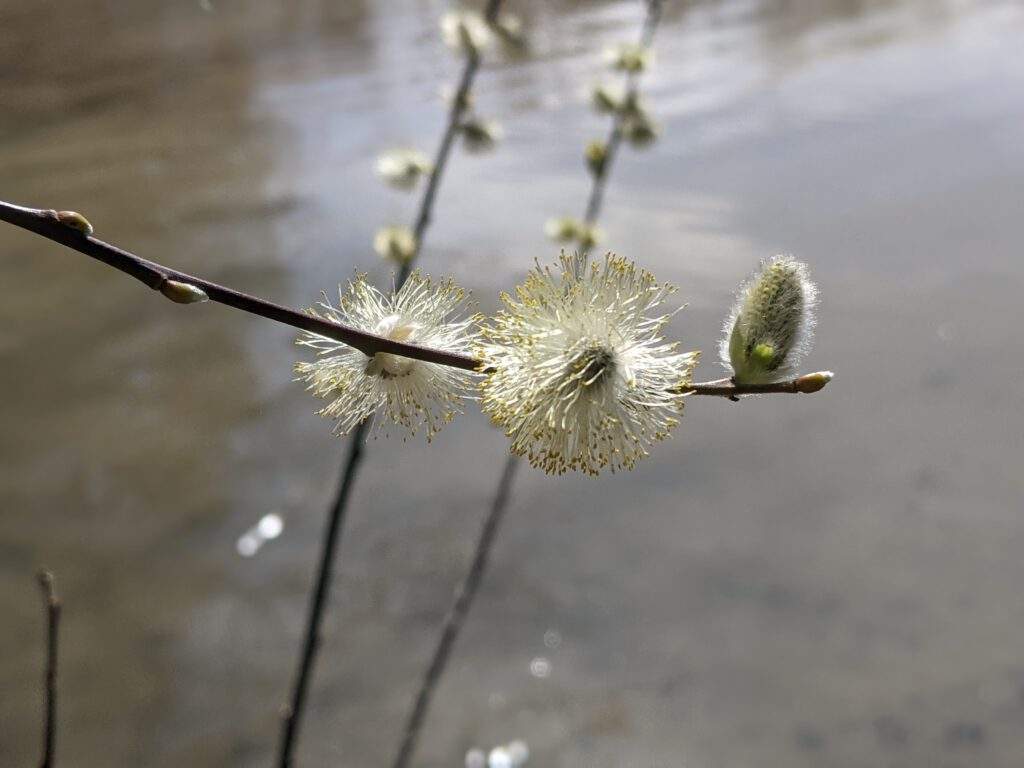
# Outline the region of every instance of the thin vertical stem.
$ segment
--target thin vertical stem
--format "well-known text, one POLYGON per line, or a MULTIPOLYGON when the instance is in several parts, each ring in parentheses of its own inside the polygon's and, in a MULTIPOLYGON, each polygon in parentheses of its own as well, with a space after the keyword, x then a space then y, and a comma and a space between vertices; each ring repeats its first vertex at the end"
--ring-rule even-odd
MULTIPOLYGON (((623 138, 623 127, 627 116, 625 109, 619 109, 615 113, 606 146, 607 150, 606 158, 595 177, 585 210, 584 221, 587 225, 594 225, 600 214, 608 177, 623 138)), ((643 48, 647 48, 652 44, 655 32, 660 21, 662 9, 662 0, 647 0, 647 11, 639 39, 639 45, 643 48)), ((638 94, 640 72, 629 72, 626 76, 626 104, 634 102, 638 94)))
POLYGON ((45 702, 42 755, 39 768, 52 768, 55 754, 57 693, 56 688, 58 657, 58 633, 61 610, 61 604, 55 592, 55 582, 53 574, 42 569, 38 574, 38 580, 43 596, 47 620, 47 640, 46 663, 44 680, 45 702))
POLYGON ((476 545, 471 566, 455 594, 454 601, 445 618, 439 640, 417 693, 414 705, 405 727, 401 744, 397 756, 392 764, 393 768, 407 768, 417 742, 432 696, 449 660, 453 647, 479 587, 510 496, 511 486, 519 462, 510 455, 505 464, 489 514, 485 519, 476 545))
MULTIPOLYGON (((352 436, 337 495, 329 512, 312 596, 291 701, 284 710, 278 762, 279 768, 288 768, 292 765, 320 641, 320 629, 329 598, 337 547, 342 535, 344 522, 363 453, 369 422, 363 421, 352 436)), ((478 51, 471 50, 467 55, 458 86, 449 111, 448 121, 436 153, 433 168, 424 191, 414 225, 414 252, 401 267, 396 279, 396 290, 400 289, 409 277, 415 260, 421 251, 424 236, 431 222, 438 189, 466 111, 473 82, 481 63, 478 51)), ((489 23, 496 18, 502 0, 489 0, 484 14, 489 23)))
POLYGON ((369 421, 365 421, 358 426, 350 440, 348 453, 337 494, 326 522, 316 580, 311 596, 303 644, 290 705, 283 710, 283 726, 279 750, 278 765, 284 768, 291 766, 307 698, 308 688, 321 638, 321 628, 332 582, 336 551, 340 539, 349 500, 363 452, 369 421))
MULTIPOLYGON (((456 592, 453 603, 445 619, 438 644, 416 695, 415 702, 404 728, 402 741, 392 768, 408 768, 434 692, 445 670, 455 643, 485 571, 502 520, 510 499, 512 483, 520 460, 512 454, 507 459, 490 508, 482 527, 470 568, 456 592)), ((607 179, 615 157, 622 140, 624 112, 620 109, 615 115, 607 144, 607 156, 599 172, 595 175, 584 218, 586 225, 594 225, 600 213, 607 179)), ((661 0, 647 0, 647 10, 640 37, 640 45, 645 48, 650 45, 661 16, 661 0)), ((638 87, 638 73, 630 73, 627 77, 627 100, 636 98, 638 87)))

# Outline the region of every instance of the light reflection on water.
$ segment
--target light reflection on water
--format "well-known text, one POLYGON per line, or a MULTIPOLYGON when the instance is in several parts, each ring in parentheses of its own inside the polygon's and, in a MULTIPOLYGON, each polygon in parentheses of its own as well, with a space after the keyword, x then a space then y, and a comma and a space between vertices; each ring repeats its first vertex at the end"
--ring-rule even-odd
MULTIPOLYGON (((592 481, 523 474, 487 580, 430 718, 421 765, 456 765, 469 747, 523 736, 540 765, 933 765, 948 759, 1011 766, 1021 751, 1022 603, 1019 335, 1012 321, 1024 277, 1020 259, 1024 14, 1014 2, 720 2, 670 3, 646 92, 665 135, 655 147, 622 154, 607 197, 608 244, 679 285, 688 307, 672 326, 685 345, 705 348, 704 375, 717 376, 711 353, 730 292, 763 255, 789 250, 809 261, 824 290, 819 340, 808 365, 840 373, 831 388, 815 398, 691 404, 676 437, 632 473, 592 481), (531 675, 533 658, 558 674, 531 675)), ((333 490, 341 449, 291 376, 291 332, 211 306, 175 307, 85 259, 9 229, 0 229, 0 419, 0 616, 0 755, 13 765, 35 759, 42 627, 31 573, 40 562, 56 571, 65 600, 60 749, 78 765, 268 765, 279 703, 288 690, 325 505, 333 490), (231 556, 238 537, 271 508, 289 522, 282 536, 252 559, 231 556)), ((0 2, 0 194, 19 202, 83 210, 102 236, 156 259, 296 306, 360 268, 388 279, 369 244, 377 226, 410 220, 416 202, 373 178, 376 152, 395 145, 432 149, 445 115, 437 95, 459 66, 436 38, 440 3, 133 4, 0 2)), ((349 522, 303 749, 307 764, 379 765, 386 760, 501 465, 505 440, 473 412, 426 446, 374 441, 349 522)), ((606 130, 582 96, 602 76, 602 48, 636 32, 639 3, 531 3, 511 3, 531 28, 531 56, 489 66, 479 79, 478 109, 504 123, 508 137, 494 154, 453 159, 422 259, 427 271, 457 275, 488 311, 534 258, 555 255, 541 231, 548 216, 581 212, 587 189, 580 148, 606 130)))

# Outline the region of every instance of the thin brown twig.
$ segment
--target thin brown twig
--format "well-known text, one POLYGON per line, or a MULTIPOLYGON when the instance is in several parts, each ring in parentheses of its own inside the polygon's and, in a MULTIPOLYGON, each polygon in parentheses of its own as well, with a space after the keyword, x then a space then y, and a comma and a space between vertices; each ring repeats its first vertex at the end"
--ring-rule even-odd
POLYGON ((487 562, 510 496, 512 482, 518 463, 511 457, 504 467, 490 511, 481 528, 470 568, 457 590, 452 605, 444 619, 441 634, 429 664, 417 692, 413 708, 404 728, 400 748, 391 768, 407 768, 412 757, 414 749, 434 691, 442 675, 455 643, 486 570, 487 562))
MULTIPOLYGON (((0 201, 0 220, 30 231, 95 259, 135 278, 154 290, 164 291, 170 282, 200 288, 212 301, 296 328, 328 337, 349 345, 369 356, 379 353, 386 353, 451 367, 488 373, 491 369, 483 368, 480 360, 470 356, 397 341, 349 326, 342 325, 291 309, 143 258, 63 223, 55 210, 27 208, 0 201)), ((685 389, 686 394, 717 396, 732 398, 749 394, 793 393, 815 391, 800 387, 801 377, 777 383, 758 385, 740 385, 727 380, 694 383, 685 389)))
POLYGON ((352 327, 343 325, 312 316, 150 261, 110 244, 65 223, 70 218, 54 210, 27 208, 0 201, 0 220, 30 231, 98 260, 135 278, 152 289, 166 294, 176 283, 198 288, 212 301, 345 343, 370 356, 382 352, 474 371, 480 363, 472 357, 395 341, 352 327))
POLYGON ((46 666, 44 679, 45 703, 42 756, 40 760, 40 768, 52 768, 54 761, 56 734, 56 714, 57 696, 56 687, 58 660, 58 633, 61 610, 61 603, 55 592, 55 579, 51 572, 41 569, 37 576, 43 596, 47 620, 46 666))

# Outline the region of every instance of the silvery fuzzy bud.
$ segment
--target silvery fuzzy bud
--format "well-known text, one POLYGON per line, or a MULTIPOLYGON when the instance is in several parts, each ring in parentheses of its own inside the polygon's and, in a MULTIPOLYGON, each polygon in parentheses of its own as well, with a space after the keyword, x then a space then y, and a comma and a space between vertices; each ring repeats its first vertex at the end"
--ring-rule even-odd
POLYGON ((633 147, 639 149, 647 147, 657 139, 660 129, 647 113, 638 106, 628 112, 622 124, 622 135, 633 147))
POLYGON ((380 156, 377 161, 377 172, 386 183, 395 188, 408 190, 413 188, 422 176, 426 176, 433 172, 433 164, 426 155, 416 149, 403 149, 390 151, 380 156))
POLYGON ((477 56, 481 50, 489 45, 491 38, 491 33, 486 23, 480 15, 472 12, 451 12, 445 14, 441 20, 441 29, 444 42, 452 49, 468 55, 477 56))
POLYGON ((382 228, 376 233, 374 241, 374 250, 383 258, 391 260, 401 264, 406 262, 414 255, 416 248, 416 240, 411 230, 402 226, 390 226, 382 228))
POLYGON ((604 141, 598 140, 593 140, 587 144, 584 155, 585 161, 588 168, 594 176, 602 176, 607 161, 608 153, 608 146, 604 141))
POLYGON ((733 370, 733 377, 737 384, 758 384, 778 381, 791 374, 810 345, 814 326, 814 311, 817 301, 817 287, 810 281, 808 266, 790 256, 780 255, 764 261, 759 271, 740 288, 735 305, 724 327, 725 336, 720 346, 720 356, 724 364, 733 370))
POLYGON ((626 97, 622 89, 612 85, 600 84, 593 87, 591 94, 591 102, 596 112, 603 114, 609 114, 619 111, 622 107, 625 101, 626 97))
POLYGON ((577 239, 583 227, 583 223, 573 217, 560 217, 549 219, 545 224, 544 229, 545 235, 556 242, 569 242, 577 239))
POLYGON ((474 153, 490 150, 503 136, 503 131, 500 124, 495 121, 489 121, 474 117, 469 117, 462 122, 460 126, 464 145, 467 151, 474 153))
POLYGON ((604 231, 597 226, 583 223, 579 232, 577 238, 581 250, 587 251, 605 240, 604 231))
POLYGON ((513 14, 501 13, 490 25, 491 29, 505 46, 512 49, 521 49, 525 47, 526 40, 521 19, 513 14))
POLYGON ((631 43, 624 43, 606 50, 605 58, 613 69, 634 73, 642 72, 650 66, 653 60, 652 52, 646 47, 631 43))

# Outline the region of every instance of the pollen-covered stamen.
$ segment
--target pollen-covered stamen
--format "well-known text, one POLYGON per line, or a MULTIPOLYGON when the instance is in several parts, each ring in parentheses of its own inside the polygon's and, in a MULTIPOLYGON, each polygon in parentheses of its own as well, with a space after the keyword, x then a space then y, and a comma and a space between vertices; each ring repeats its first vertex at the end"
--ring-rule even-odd
MULTIPOLYGON (((428 440, 461 410, 461 400, 472 391, 474 373, 381 352, 370 358, 359 350, 331 339, 306 332, 297 341, 316 352, 316 360, 296 364, 296 371, 313 393, 329 402, 318 413, 335 421, 337 434, 347 434, 366 418, 379 413, 378 429, 390 422, 415 432, 424 427, 428 440)), ((467 354, 475 337, 475 317, 465 315, 465 293, 449 279, 435 283, 415 269, 398 292, 386 295, 367 283, 362 275, 341 290, 337 307, 325 297, 313 314, 342 324, 351 325, 399 342, 411 342, 438 349, 467 354)))
POLYGON ((697 353, 680 353, 675 344, 665 342, 660 334, 670 315, 657 311, 672 289, 626 260, 611 254, 593 262, 585 254, 562 255, 558 269, 537 265, 514 295, 502 295, 505 309, 484 327, 479 353, 489 371, 482 387, 482 407, 511 439, 511 450, 545 471, 558 474, 573 469, 596 475, 602 469, 632 468, 654 442, 665 438, 676 424, 684 403, 679 388, 689 382, 697 353))
POLYGON ((574 369, 573 378, 579 380, 583 387, 590 387, 602 384, 609 379, 615 364, 615 351, 599 344, 589 344, 573 360, 569 366, 574 369))

